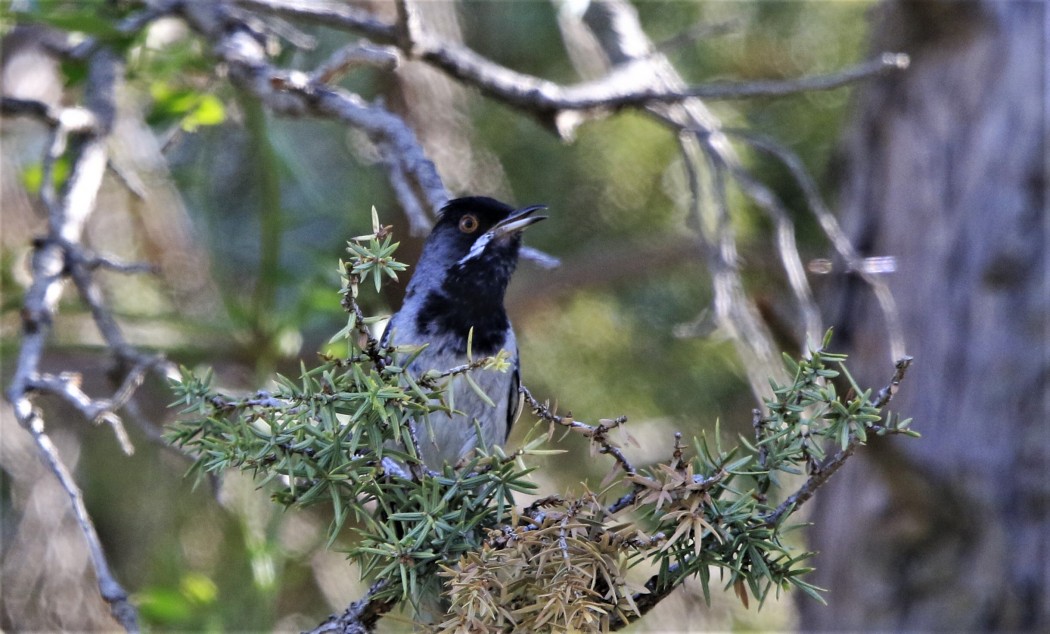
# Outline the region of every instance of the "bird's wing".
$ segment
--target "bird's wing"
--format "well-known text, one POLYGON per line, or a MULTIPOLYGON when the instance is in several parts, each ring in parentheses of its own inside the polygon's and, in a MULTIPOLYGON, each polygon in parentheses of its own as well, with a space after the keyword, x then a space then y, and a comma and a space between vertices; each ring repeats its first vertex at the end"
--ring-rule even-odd
POLYGON ((514 356, 514 363, 511 375, 511 379, 509 388, 510 392, 508 397, 507 422, 504 443, 508 439, 513 424, 518 413, 521 397, 519 390, 520 383, 519 360, 518 350, 516 348, 514 356))

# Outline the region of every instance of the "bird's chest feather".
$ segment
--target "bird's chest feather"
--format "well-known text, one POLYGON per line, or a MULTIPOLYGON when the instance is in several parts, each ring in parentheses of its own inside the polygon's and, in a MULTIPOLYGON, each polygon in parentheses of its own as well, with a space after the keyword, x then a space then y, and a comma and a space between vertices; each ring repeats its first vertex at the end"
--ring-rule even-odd
MULTIPOLYGON (((503 348, 516 357, 516 340, 505 314, 489 322, 473 320, 467 310, 457 311, 437 302, 428 310, 424 301, 417 312, 402 310, 393 318, 388 328, 392 343, 396 345, 428 345, 425 349, 406 369, 416 377, 432 369, 441 372, 469 363, 467 352, 467 336, 473 326, 472 355, 475 360, 486 355, 495 355, 503 348)), ((429 416, 429 424, 421 423, 418 434, 424 462, 435 469, 443 462, 454 463, 476 446, 475 420, 480 427, 485 446, 504 443, 507 432, 507 423, 513 373, 479 369, 472 372, 471 377, 494 404, 490 405, 462 378, 454 380, 446 397, 447 403, 457 411, 452 416, 437 411, 429 416)))

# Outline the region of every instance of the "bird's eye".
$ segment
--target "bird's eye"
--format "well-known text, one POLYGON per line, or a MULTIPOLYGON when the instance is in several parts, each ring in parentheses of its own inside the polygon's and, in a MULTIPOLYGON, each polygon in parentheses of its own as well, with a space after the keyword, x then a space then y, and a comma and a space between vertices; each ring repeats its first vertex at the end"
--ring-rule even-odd
POLYGON ((477 217, 471 214, 467 214, 462 217, 459 222, 459 228, 462 233, 473 234, 478 228, 479 224, 477 217))

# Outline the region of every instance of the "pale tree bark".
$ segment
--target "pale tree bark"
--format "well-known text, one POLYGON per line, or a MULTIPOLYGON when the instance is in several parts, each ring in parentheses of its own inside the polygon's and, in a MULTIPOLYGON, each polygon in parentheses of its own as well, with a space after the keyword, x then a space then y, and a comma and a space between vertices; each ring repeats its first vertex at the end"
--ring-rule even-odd
MULTIPOLYGON (((872 47, 905 51, 912 59, 909 71, 865 86, 858 95, 855 122, 846 140, 840 207, 857 245, 868 255, 895 256, 899 270, 888 279, 900 309, 909 354, 917 361, 895 405, 924 436, 918 443, 883 442, 846 470, 817 498, 810 546, 819 552, 813 582, 829 589, 827 607, 802 599, 802 630, 961 631, 1049 631, 1050 619, 1050 272, 1048 265, 1047 148, 1048 5, 1044 2, 897 2, 880 5, 872 47)), ((845 344, 862 385, 887 365, 884 323, 863 286, 847 279, 833 301, 839 313, 838 344, 845 344)))

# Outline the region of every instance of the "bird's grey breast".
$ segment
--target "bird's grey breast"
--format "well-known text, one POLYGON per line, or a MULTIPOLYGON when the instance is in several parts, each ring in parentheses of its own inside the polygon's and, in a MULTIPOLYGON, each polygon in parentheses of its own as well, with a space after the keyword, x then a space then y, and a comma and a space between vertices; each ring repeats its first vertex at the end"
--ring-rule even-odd
MULTIPOLYGON (((486 447, 503 443, 507 435, 512 401, 516 394, 517 346, 513 331, 508 327, 495 350, 486 353, 494 354, 502 348, 511 354, 512 369, 506 372, 480 369, 471 372, 471 378, 495 405, 490 405, 461 377, 454 379, 446 399, 456 412, 451 415, 440 412, 431 413, 426 422, 417 420, 417 430, 423 461, 431 468, 439 468, 443 462, 454 464, 476 447, 478 439, 475 430, 475 419, 481 431, 481 440, 486 447)), ((436 332, 419 321, 418 309, 407 304, 391 320, 383 336, 385 344, 413 346, 427 344, 427 348, 405 369, 417 378, 431 369, 441 372, 470 363, 462 340, 447 333, 436 332)), ((475 359, 485 355, 474 354, 475 359)))

